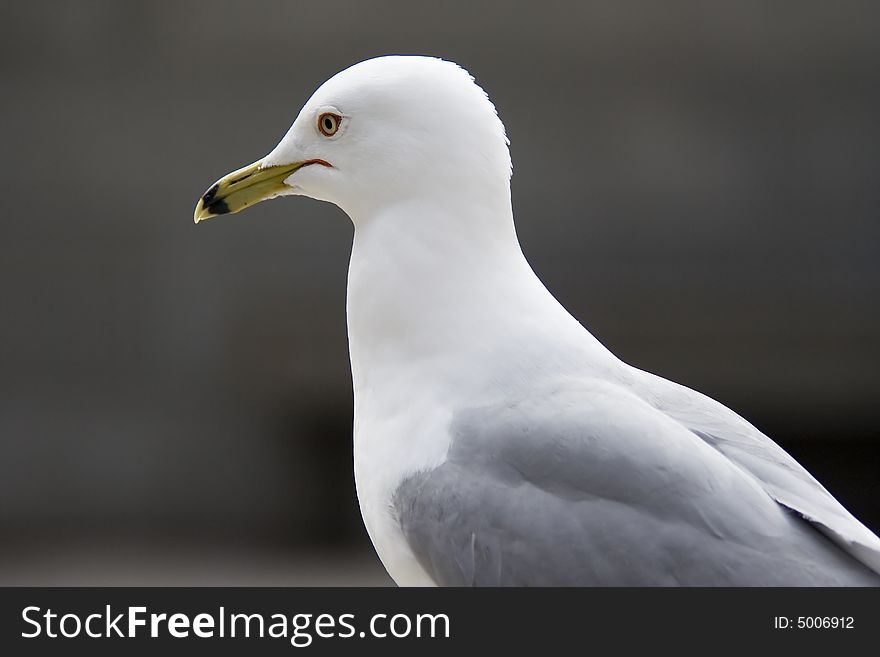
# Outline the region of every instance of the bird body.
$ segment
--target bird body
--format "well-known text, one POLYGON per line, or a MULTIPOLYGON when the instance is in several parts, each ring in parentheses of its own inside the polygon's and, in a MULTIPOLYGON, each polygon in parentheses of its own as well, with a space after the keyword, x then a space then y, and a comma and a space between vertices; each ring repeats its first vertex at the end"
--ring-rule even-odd
POLYGON ((349 276, 348 319, 355 397, 355 470, 358 494, 367 530, 388 572, 399 584, 672 585, 854 585, 880 582, 870 570, 810 526, 797 513, 825 506, 856 529, 862 526, 783 451, 734 412, 700 394, 626 365, 607 350, 556 301, 534 274, 520 250, 491 232, 493 240, 457 240, 448 228, 423 236, 420 226, 443 227, 442 217, 419 225, 406 212, 377 218, 355 238, 349 276), (785 493, 806 492, 808 502, 786 508, 773 495, 774 481, 785 493))
POLYGON ((530 267, 517 241, 510 195, 511 162, 503 126, 484 92, 457 65, 425 57, 386 57, 366 61, 336 75, 315 92, 279 146, 264 159, 217 182, 197 206, 196 219, 239 210, 263 197, 297 194, 334 202, 350 216, 356 228, 348 279, 347 316, 355 403, 354 456, 357 493, 367 531, 387 571, 400 585, 873 585, 880 584, 880 540, 849 513, 789 455, 740 416, 702 394, 630 366, 613 355, 558 303, 530 267))

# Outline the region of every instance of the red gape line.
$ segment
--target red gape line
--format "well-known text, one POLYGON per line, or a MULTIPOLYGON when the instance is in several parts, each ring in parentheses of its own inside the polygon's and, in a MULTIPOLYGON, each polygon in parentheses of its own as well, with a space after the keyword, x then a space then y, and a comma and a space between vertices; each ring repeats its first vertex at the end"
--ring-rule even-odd
POLYGON ((322 159, 311 159, 304 162, 302 166, 304 167, 310 165, 314 164, 318 164, 332 169, 332 165, 328 162, 322 159))

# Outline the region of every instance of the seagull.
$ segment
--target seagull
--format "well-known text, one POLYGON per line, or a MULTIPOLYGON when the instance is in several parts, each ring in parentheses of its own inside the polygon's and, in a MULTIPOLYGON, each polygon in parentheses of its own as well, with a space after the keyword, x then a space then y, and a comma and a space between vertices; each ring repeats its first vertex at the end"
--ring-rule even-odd
POLYGON ((627 364, 611 353, 554 298, 528 264, 515 233, 510 188, 512 166, 505 129, 488 95, 461 66, 433 57, 394 55, 365 60, 335 75, 317 89, 280 142, 267 156, 216 181, 197 202, 194 222, 239 211, 267 199, 295 194, 334 203, 349 216, 355 227, 348 277, 347 320, 354 395, 354 473, 362 517, 380 559, 398 586, 880 586, 880 540, 777 444, 732 410, 703 394, 627 364))

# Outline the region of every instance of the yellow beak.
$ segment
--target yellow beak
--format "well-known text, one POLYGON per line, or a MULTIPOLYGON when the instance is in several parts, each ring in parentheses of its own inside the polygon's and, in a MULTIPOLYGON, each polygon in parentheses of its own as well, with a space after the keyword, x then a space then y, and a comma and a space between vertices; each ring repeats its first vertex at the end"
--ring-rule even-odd
POLYGON ((283 181, 303 166, 318 163, 328 165, 319 159, 280 165, 262 166, 262 161, 255 162, 225 176, 212 185, 198 201, 194 214, 195 223, 218 215, 236 213, 259 202, 273 198, 290 188, 283 181))

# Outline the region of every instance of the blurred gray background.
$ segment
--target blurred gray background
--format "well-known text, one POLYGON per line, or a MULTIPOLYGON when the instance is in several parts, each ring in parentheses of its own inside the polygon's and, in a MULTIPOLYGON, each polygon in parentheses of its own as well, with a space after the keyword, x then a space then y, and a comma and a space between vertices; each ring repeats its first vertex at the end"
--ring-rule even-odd
POLYGON ((799 459, 864 522, 880 530, 880 370, 880 184, 880 14, 877 3, 439 2, 6 2, 0 9, 0 137, 2 141, 0 275, 0 584, 196 583, 209 584, 389 583, 360 524, 351 466, 351 399, 343 293, 352 229, 341 210, 306 199, 284 199, 195 227, 192 207, 209 182, 271 150, 315 87, 335 72, 366 57, 389 53, 423 53, 455 60, 471 71, 496 102, 512 142, 514 203, 523 250, 548 286, 596 335, 625 360, 714 396, 752 420, 799 459))

